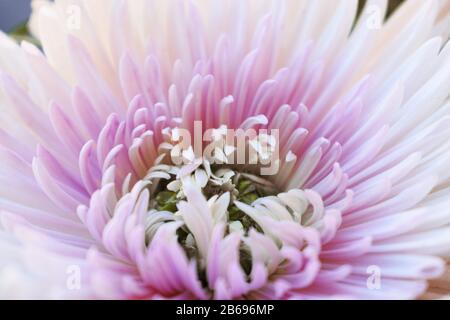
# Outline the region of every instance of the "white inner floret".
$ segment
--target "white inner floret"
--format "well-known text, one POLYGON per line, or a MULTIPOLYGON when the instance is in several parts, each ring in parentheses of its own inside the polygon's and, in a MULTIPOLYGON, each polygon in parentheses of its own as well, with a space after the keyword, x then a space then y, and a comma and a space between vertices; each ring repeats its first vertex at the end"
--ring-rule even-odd
MULTIPOLYGON (((230 160, 235 150, 234 146, 226 144, 225 128, 220 128, 216 133, 212 155, 197 159, 192 148, 183 149, 172 136, 165 143, 161 144, 159 150, 161 154, 154 165, 148 172, 145 179, 149 181, 149 188, 151 196, 146 224, 146 240, 149 244, 160 226, 166 223, 176 221, 184 222, 183 217, 178 208, 178 204, 182 201, 187 201, 187 197, 184 191, 186 185, 195 185, 205 197, 211 209, 211 214, 216 222, 224 222, 227 227, 226 234, 238 232, 244 237, 252 230, 266 234, 271 233, 260 218, 265 219, 269 218, 278 221, 289 220, 304 226, 310 225, 320 227, 320 221, 323 217, 323 208, 316 208, 309 202, 309 194, 303 190, 297 189, 282 193, 272 181, 267 177, 258 174, 259 163, 270 159, 276 142, 268 135, 259 136, 247 142, 247 147, 254 151, 248 153, 256 156, 251 165, 233 164, 230 160), (219 202, 227 201, 225 212, 217 216, 214 212, 214 206, 219 202), (180 159, 184 160, 182 165, 177 164, 180 159)), ((198 252, 194 237, 185 224, 179 231, 179 241, 187 254, 191 258, 198 258, 198 252)), ((251 264, 251 257, 249 252, 243 245, 240 251, 241 265, 246 272, 250 272, 251 264)))

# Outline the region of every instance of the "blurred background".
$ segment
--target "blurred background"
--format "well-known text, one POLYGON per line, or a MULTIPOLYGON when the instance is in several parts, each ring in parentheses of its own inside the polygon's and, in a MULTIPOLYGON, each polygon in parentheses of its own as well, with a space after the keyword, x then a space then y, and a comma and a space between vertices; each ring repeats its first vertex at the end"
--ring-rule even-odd
POLYGON ((17 26, 27 20, 30 13, 30 4, 31 0, 0 0, 0 30, 5 32, 9 32, 13 30, 17 26))
MULTIPOLYGON (((0 0, 0 30, 8 33, 14 30, 18 26, 24 23, 27 19, 30 13, 30 4, 31 0, 0 0)), ((389 0, 389 10, 392 11, 404 0, 389 0)), ((360 5, 361 7, 366 0, 360 0, 360 5)))

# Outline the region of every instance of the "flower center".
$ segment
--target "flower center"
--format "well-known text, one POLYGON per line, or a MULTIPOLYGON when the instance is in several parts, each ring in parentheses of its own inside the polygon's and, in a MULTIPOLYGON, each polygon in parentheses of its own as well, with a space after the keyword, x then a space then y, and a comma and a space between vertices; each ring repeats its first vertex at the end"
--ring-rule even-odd
POLYGON ((230 193, 230 202, 228 208, 228 215, 229 227, 235 230, 242 230, 246 231, 251 227, 256 227, 249 217, 236 207, 234 203, 238 201, 249 205, 259 198, 278 194, 279 190, 270 180, 261 176, 261 164, 273 159, 277 154, 278 141, 272 136, 265 133, 247 132, 237 132, 228 129, 225 125, 206 134, 211 142, 205 147, 202 143, 203 153, 200 157, 194 153, 191 141, 186 145, 185 136, 181 142, 182 129, 168 129, 166 133, 167 141, 159 146, 160 155, 145 178, 150 181, 151 200, 148 208, 153 211, 177 214, 177 203, 186 199, 183 189, 183 181, 189 179, 202 190, 203 194, 207 200, 219 197, 225 193, 230 193))
MULTIPOLYGON (((224 166, 217 166, 211 167, 206 162, 184 179, 191 179, 201 190, 206 199, 216 199, 225 193, 229 193, 230 197, 230 201, 227 209, 228 213, 227 220, 229 224, 230 231, 242 231, 246 232, 252 227, 258 229, 257 224, 247 215, 238 208, 234 203, 237 201, 250 205, 259 198, 276 195, 279 192, 275 185, 268 180, 251 173, 241 172, 237 171, 230 167, 224 166)), ((168 173, 171 179, 160 181, 154 192, 154 197, 149 203, 150 210, 156 210, 160 212, 166 212, 177 213, 177 204, 181 201, 186 200, 186 196, 183 191, 183 179, 179 179, 175 174, 181 168, 173 167, 169 167, 168 173)))
MULTIPOLYGON (((210 149, 209 153, 203 154, 201 158, 196 158, 192 146, 181 148, 178 137, 179 133, 174 130, 168 134, 168 141, 160 145, 159 150, 161 154, 154 165, 148 172, 145 179, 149 181, 150 198, 146 234, 146 240, 148 245, 161 224, 174 221, 184 221, 178 210, 179 203, 187 200, 183 186, 188 181, 199 188, 207 201, 214 202, 222 196, 227 194, 228 203, 226 205, 225 216, 215 218, 226 222, 226 234, 237 232, 245 236, 252 229, 262 233, 261 228, 253 218, 238 208, 237 203, 251 205, 258 199, 270 196, 276 196, 279 192, 278 188, 266 177, 262 176, 259 169, 262 162, 271 157, 276 147, 271 137, 266 134, 250 136, 244 145, 246 149, 243 151, 229 144, 226 127, 223 127, 212 132, 213 141, 202 150, 210 149), (247 162, 236 164, 235 159, 240 156, 237 152, 244 152, 247 162)), ((179 241, 189 258, 198 258, 198 252, 193 235, 185 225, 178 230, 179 241)), ((241 265, 245 272, 249 273, 251 269, 251 255, 242 245, 240 252, 240 259, 241 265)))
MULTIPOLYGON (((234 150, 221 130, 213 142, 213 148, 208 145, 205 149, 213 150, 197 158, 192 147, 182 148, 175 138, 168 133, 168 140, 159 146, 160 155, 144 178, 149 183, 150 199, 145 232, 147 245, 151 245, 152 240, 162 225, 174 222, 180 226, 177 230, 178 242, 190 260, 196 261, 198 275, 204 287, 209 288, 206 274, 209 239, 215 226, 223 226, 223 237, 229 239, 238 239, 238 261, 245 275, 250 278, 254 266, 253 259, 259 255, 252 251, 248 241, 257 233, 269 238, 279 250, 286 245, 302 250, 306 244, 302 241, 303 226, 310 226, 318 230, 326 229, 323 218, 325 214, 323 204, 319 195, 310 190, 295 189, 283 192, 271 181, 270 176, 265 176, 260 169, 263 162, 267 164, 267 159, 271 159, 276 146, 269 135, 255 136, 246 143, 246 158, 252 160, 248 163, 236 163, 230 160, 234 150), (287 227, 291 229, 285 234, 279 234, 278 229, 287 227)), ((284 262, 283 258, 277 258, 281 268, 284 262)))

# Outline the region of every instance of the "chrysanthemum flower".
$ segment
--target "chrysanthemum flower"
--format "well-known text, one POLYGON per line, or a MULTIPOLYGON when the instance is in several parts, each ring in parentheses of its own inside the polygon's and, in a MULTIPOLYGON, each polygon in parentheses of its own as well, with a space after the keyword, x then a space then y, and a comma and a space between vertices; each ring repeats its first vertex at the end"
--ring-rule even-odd
MULTIPOLYGON (((0 159, 0 202, 2 230, 0 234, 0 292, 7 298, 228 299, 307 299, 324 298, 391 299, 417 298, 426 292, 430 281, 447 274, 445 259, 450 253, 450 47, 450 0, 408 0, 385 22, 386 0, 370 0, 357 19, 358 0, 211 1, 107 0, 35 1, 30 24, 43 49, 24 42, 20 45, 0 34, 0 159), (225 135, 230 130, 253 129, 257 134, 245 144, 258 161, 235 164, 230 160, 235 151, 225 135), (194 134, 196 123, 201 123, 201 134, 213 129, 214 142, 221 144, 208 155, 202 143, 199 150, 180 148, 180 129, 194 134), (263 160, 271 158, 277 148, 276 173, 263 175, 263 160)), ((434 280, 431 298, 450 291, 449 282, 434 280)))

